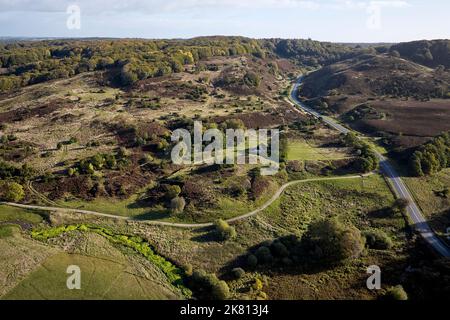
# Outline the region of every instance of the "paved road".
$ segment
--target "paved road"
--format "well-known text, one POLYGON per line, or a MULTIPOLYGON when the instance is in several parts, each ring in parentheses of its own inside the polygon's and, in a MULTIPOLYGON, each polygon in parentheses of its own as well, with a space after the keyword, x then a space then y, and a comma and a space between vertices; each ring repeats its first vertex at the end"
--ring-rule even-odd
MULTIPOLYGON (((410 218, 413 222, 415 228, 427 242, 437 253, 444 257, 450 258, 450 248, 440 239, 436 235, 428 224, 420 210, 416 204, 414 199, 396 170, 384 156, 378 152, 375 152, 380 161, 380 167, 382 172, 386 177, 399 197, 408 200, 409 204, 407 208, 407 212, 410 218)), ((291 100, 296 106, 318 118, 322 118, 324 122, 340 132, 345 134, 350 132, 350 130, 337 123, 337 121, 329 117, 323 116, 317 112, 306 106, 297 98, 297 93, 304 77, 300 77, 294 85, 290 95, 291 100)))
MULTIPOLYGON (((55 211, 69 213, 76 213, 123 220, 138 222, 153 225, 165 226, 181 228, 197 228, 210 227, 214 225, 214 222, 206 223, 193 224, 173 223, 160 221, 144 220, 137 220, 133 218, 102 213, 94 211, 82 210, 78 209, 44 206, 26 205, 8 202, 0 202, 0 204, 27 209, 31 209, 47 211, 55 211)), ((266 209, 282 195, 286 188, 296 184, 312 182, 337 180, 348 179, 356 179, 371 175, 371 173, 366 175, 344 176, 338 177, 316 178, 292 181, 281 186, 271 199, 266 202, 263 206, 255 210, 237 217, 227 220, 227 222, 231 223, 246 219, 254 216, 266 209)))

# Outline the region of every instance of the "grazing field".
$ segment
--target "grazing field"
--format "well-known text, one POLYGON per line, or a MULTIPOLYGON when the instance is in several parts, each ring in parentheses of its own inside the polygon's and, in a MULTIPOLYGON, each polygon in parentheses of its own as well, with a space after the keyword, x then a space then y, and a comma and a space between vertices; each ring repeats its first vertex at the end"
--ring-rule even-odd
POLYGON ((153 209, 147 207, 140 202, 139 197, 143 194, 135 194, 129 198, 123 200, 117 199, 97 198, 90 201, 85 201, 76 199, 64 201, 59 201, 57 202, 60 206, 65 207, 84 210, 92 211, 126 217, 132 217, 137 219, 145 217, 151 220, 152 215, 156 218, 167 215, 167 210, 162 207, 158 207, 153 209))
POLYGON ((344 149, 345 148, 329 148, 317 146, 312 143, 305 140, 295 140, 290 140, 288 144, 288 155, 287 157, 289 161, 296 160, 304 161, 309 160, 313 161, 322 160, 337 160, 349 158, 344 149))
POLYGON ((271 206, 263 213, 263 217, 273 226, 295 233, 306 231, 311 222, 329 217, 338 217, 344 221, 351 223, 361 228, 378 227, 388 228, 392 227, 396 228, 401 227, 404 223, 403 219, 386 217, 381 216, 374 219, 374 212, 390 206, 394 199, 387 185, 382 177, 377 175, 361 178, 314 182, 310 182, 297 184, 287 189, 280 199, 271 206))
POLYGON ((114 299, 175 299, 176 295, 155 280, 151 280, 136 274, 132 267, 125 259, 119 260, 111 260, 74 254, 61 253, 51 257, 44 262, 37 270, 32 273, 16 287, 3 298, 6 299, 50 299, 54 300, 87 299, 104 299, 109 300, 114 299), (67 267, 72 265, 80 266, 81 272, 81 281, 82 285, 80 290, 68 290, 66 282, 68 275, 66 272, 67 267))
POLYGON ((0 205, 0 223, 5 222, 9 222, 13 223, 18 221, 28 223, 36 224, 42 222, 44 213, 40 213, 36 211, 32 211, 4 205, 0 205))
POLYGON ((96 234, 77 234, 65 235, 51 241, 51 246, 23 238, 19 233, 14 236, 0 241, 2 256, 2 279, 8 279, 8 284, 0 294, 1 299, 165 299, 179 299, 183 296, 169 284, 164 274, 150 262, 124 248, 110 244, 107 240, 96 234), (81 270, 81 290, 68 290, 66 283, 68 276, 66 269, 72 265, 79 266, 81 270), (17 274, 12 272, 19 262, 29 261, 30 267, 17 274), (33 253, 26 258, 22 257, 24 245, 33 248, 33 253))
POLYGON ((168 281, 164 273, 152 263, 127 248, 114 245, 99 235, 91 233, 72 233, 53 239, 48 242, 37 241, 30 237, 30 230, 37 230, 48 224, 77 218, 70 214, 59 216, 54 213, 42 213, 37 211, 21 209, 2 205, 0 209, 0 299, 179 299, 183 297, 168 281), (80 267, 82 272, 82 290, 68 290, 66 284, 67 275, 66 270, 69 265, 76 265, 80 267))
MULTIPOLYGON (((38 268, 46 259, 58 253, 59 250, 21 236, 21 231, 15 226, 12 231, 0 236, 0 299, 17 285, 32 272, 38 268)), ((6 227, 12 227, 9 225, 7 226, 2 226, 2 229, 6 227)))

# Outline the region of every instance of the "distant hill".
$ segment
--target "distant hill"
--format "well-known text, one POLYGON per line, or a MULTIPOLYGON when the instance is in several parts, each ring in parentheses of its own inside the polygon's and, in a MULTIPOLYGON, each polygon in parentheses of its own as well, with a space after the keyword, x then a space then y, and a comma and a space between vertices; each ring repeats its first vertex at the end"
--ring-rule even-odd
POLYGON ((360 131, 388 137, 394 147, 405 148, 414 147, 421 144, 430 138, 450 129, 450 93, 449 89, 450 77, 450 72, 442 69, 432 69, 426 66, 388 54, 363 54, 351 59, 332 64, 308 75, 304 82, 300 95, 309 105, 323 113, 334 114, 354 128, 360 131))
POLYGON ((450 68, 450 40, 433 40, 431 41, 423 40, 421 41, 416 41, 404 43, 396 44, 391 47, 391 52, 397 51, 400 55, 403 58, 434 68, 440 65, 450 68))
POLYGON ((415 63, 387 55, 376 55, 366 54, 334 64, 325 67, 316 72, 312 73, 305 82, 303 90, 303 94, 309 98, 322 95, 326 95, 331 91, 337 91, 342 94, 352 95, 361 94, 372 96, 381 96, 386 95, 398 97, 412 97, 417 99, 440 98, 444 97, 448 91, 448 84, 449 76, 448 72, 439 73, 415 63))
POLYGON ((321 42, 308 39, 266 39, 262 41, 262 46, 283 58, 294 59, 300 64, 306 66, 318 67, 356 56, 365 51, 361 48, 354 48, 350 46, 327 42, 321 42))

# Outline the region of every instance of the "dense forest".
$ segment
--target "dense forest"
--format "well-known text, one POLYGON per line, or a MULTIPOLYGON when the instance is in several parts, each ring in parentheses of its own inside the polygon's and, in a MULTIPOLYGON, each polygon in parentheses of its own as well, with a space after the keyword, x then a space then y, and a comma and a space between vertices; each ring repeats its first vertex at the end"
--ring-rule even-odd
POLYGON ((264 58, 268 54, 279 57, 293 59, 298 63, 304 66, 315 67, 332 63, 358 54, 360 50, 341 45, 308 40, 285 40, 275 39, 257 40, 240 37, 202 37, 186 40, 139 40, 135 39, 117 40, 56 40, 8 43, 0 44, 0 92, 5 92, 25 86, 56 79, 67 78, 85 72, 101 70, 115 70, 111 74, 115 83, 124 86, 130 85, 139 80, 184 71, 185 67, 214 56, 227 56, 252 55, 258 58, 264 58))
POLYGON ((368 48, 366 49, 354 48, 344 45, 325 42, 321 42, 312 40, 296 39, 268 39, 262 41, 263 47, 281 57, 286 58, 294 59, 302 64, 306 66, 317 67, 330 64, 353 57, 363 52, 370 52, 376 49, 368 48))
POLYGON ((410 160, 410 166, 412 174, 416 176, 421 176, 433 174, 438 172, 445 168, 450 167, 450 134, 448 132, 444 134, 435 138, 429 142, 418 148, 413 154, 410 160))
POLYGON ((120 71, 116 74, 118 83, 125 86, 142 79, 183 71, 185 65, 193 64, 213 56, 230 56, 246 54, 251 54, 261 57, 263 52, 258 41, 244 38, 224 37, 216 38, 197 38, 189 40, 74 40, 27 42, 11 43, 0 46, 0 91, 7 91, 24 86, 43 82, 55 79, 67 78, 80 73, 91 71, 113 69, 120 71))

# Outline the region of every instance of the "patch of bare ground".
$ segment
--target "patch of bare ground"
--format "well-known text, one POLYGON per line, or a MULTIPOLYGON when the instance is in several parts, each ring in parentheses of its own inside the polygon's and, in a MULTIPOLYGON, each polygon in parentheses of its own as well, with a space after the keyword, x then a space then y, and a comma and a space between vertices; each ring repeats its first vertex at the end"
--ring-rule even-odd
POLYGON ((219 117, 215 118, 215 121, 220 122, 218 123, 231 119, 237 119, 241 120, 247 128, 251 128, 255 129, 262 128, 268 128, 281 125, 287 125, 292 123, 307 118, 296 112, 283 103, 281 103, 278 109, 274 109, 270 112, 259 112, 245 113, 226 116, 219 117))

